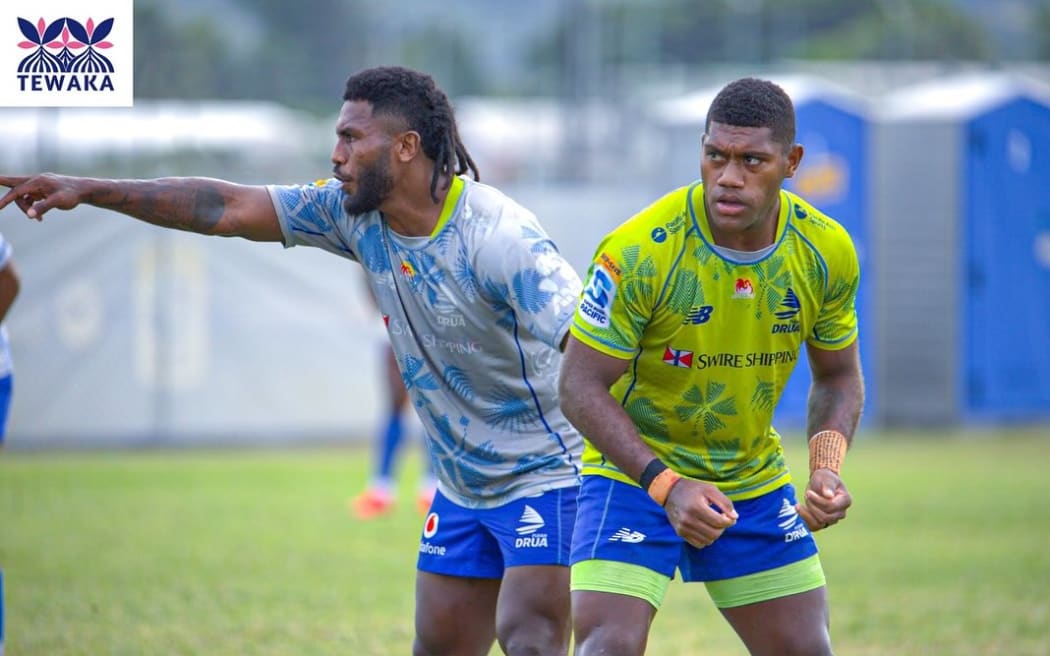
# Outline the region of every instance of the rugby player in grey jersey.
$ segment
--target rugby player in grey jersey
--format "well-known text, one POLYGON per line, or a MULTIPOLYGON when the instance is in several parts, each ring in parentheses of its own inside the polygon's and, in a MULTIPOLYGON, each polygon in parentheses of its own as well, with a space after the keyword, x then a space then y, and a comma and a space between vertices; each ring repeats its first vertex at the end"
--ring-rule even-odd
POLYGON ((505 654, 566 654, 569 640, 569 550, 576 505, 582 438, 561 413, 556 395, 560 355, 581 289, 580 280, 532 214, 499 191, 478 182, 477 168, 460 140, 450 102, 429 76, 401 67, 366 69, 348 78, 336 129, 332 178, 301 186, 246 186, 213 179, 102 180, 51 175, 0 178, 10 190, 0 201, 0 209, 13 201, 34 220, 53 208, 69 210, 82 202, 120 212, 156 225, 201 233, 317 247, 361 263, 385 321, 405 385, 424 427, 439 489, 423 527, 417 571, 415 655, 486 655, 497 638, 505 654))

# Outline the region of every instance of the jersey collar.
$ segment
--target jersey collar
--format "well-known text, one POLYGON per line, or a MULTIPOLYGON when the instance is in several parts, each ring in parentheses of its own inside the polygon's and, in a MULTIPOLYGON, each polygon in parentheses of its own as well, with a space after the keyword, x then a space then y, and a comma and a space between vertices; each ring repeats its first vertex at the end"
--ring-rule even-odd
MULTIPOLYGON (((690 187, 687 197, 687 202, 692 219, 696 228, 704 241, 709 247, 713 247, 715 243, 710 228, 704 203, 702 183, 696 182, 690 187)), ((780 203, 776 234, 773 243, 778 245, 786 234, 788 222, 790 218, 791 201, 786 192, 781 188, 780 193, 780 203)))
POLYGON ((429 237, 433 238, 442 230, 444 226, 451 217, 462 194, 465 187, 465 182, 460 176, 453 176, 450 185, 449 190, 444 200, 444 204, 438 220, 429 237))

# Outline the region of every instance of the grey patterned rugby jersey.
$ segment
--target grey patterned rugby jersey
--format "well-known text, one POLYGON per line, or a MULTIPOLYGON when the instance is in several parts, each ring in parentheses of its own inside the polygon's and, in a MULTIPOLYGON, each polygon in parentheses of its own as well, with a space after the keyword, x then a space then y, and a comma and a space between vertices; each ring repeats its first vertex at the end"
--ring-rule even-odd
POLYGON ((383 317, 409 394, 426 431, 428 446, 441 492, 464 507, 497 507, 515 499, 579 483, 582 437, 561 413, 556 394, 561 353, 557 348, 568 331, 582 288, 578 274, 559 252, 534 215, 491 186, 456 177, 437 228, 429 237, 404 238, 389 229, 378 211, 350 216, 342 206, 344 194, 335 178, 306 185, 268 187, 281 224, 286 247, 301 245, 319 247, 362 264, 383 317))

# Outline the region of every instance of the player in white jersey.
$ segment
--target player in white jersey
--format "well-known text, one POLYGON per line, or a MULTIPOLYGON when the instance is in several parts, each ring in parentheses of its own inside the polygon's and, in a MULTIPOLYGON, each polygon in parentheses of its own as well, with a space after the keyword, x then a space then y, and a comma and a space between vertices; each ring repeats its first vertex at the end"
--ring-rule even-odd
POLYGON ((562 414, 556 397, 560 356, 582 284, 531 213, 495 189, 460 175, 478 171, 459 138, 449 100, 429 76, 397 66, 363 70, 349 78, 336 128, 337 142, 332 154, 333 178, 302 186, 244 186, 211 179, 174 178, 145 181, 115 181, 43 175, 31 178, 0 177, 11 191, 0 200, 0 208, 13 201, 33 219, 52 208, 69 209, 82 202, 111 209, 157 225, 203 233, 318 247, 361 263, 387 327, 406 388, 426 430, 439 488, 423 528, 417 576, 415 654, 487 654, 496 638, 506 654, 566 654, 569 640, 568 559, 583 440, 562 414))
POLYGON ((20 290, 20 280, 15 267, 10 243, 0 234, 0 447, 4 444, 8 414, 13 390, 13 364, 7 330, 3 322, 20 290))

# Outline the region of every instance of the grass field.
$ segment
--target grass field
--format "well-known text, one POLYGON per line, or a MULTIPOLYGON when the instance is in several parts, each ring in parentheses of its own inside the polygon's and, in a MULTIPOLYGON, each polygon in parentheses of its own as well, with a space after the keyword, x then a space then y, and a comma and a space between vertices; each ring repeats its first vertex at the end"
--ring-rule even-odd
MULTIPOLYGON (((0 452, 0 561, 5 583, 7 656, 188 654, 229 655, 409 655, 412 635, 414 565, 420 519, 408 502, 389 518, 363 524, 349 519, 345 501, 365 481, 366 453, 350 449, 290 449, 48 453, 0 452)), ((864 435, 852 450, 844 473, 855 499, 848 521, 817 535, 829 581, 837 655, 1050 655, 1050 429, 993 434, 864 435)), ((746 654, 699 587, 675 582, 654 625, 648 654, 721 656, 746 654)), ((800 439, 787 453, 799 472, 806 466, 800 439)), ((404 500, 412 499, 413 480, 402 483, 404 500)))

